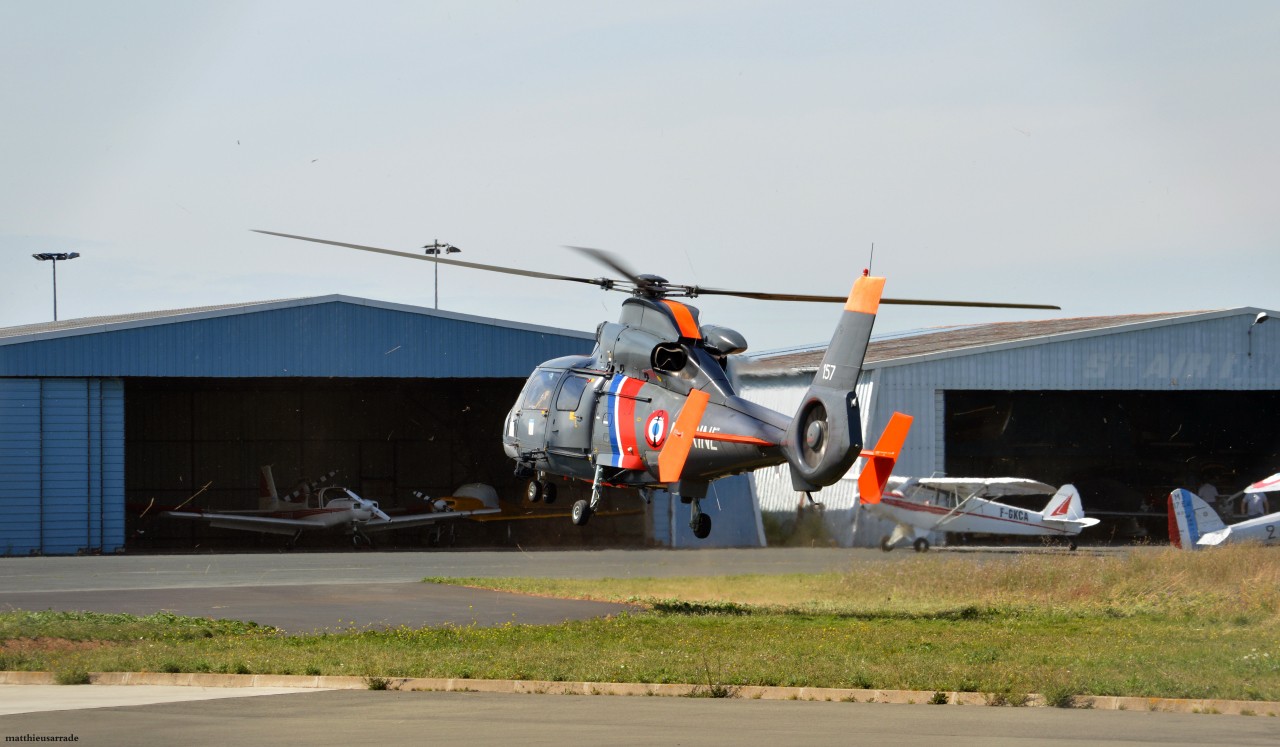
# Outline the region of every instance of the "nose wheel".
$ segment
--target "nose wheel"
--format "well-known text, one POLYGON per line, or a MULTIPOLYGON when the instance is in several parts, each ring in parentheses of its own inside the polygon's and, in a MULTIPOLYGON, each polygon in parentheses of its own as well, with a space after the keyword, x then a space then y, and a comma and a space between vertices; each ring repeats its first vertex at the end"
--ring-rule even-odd
POLYGON ((550 504, 555 502, 557 495, 557 488, 554 483, 541 479, 532 479, 527 483, 526 490, 526 499, 531 503, 536 503, 540 501, 550 504))

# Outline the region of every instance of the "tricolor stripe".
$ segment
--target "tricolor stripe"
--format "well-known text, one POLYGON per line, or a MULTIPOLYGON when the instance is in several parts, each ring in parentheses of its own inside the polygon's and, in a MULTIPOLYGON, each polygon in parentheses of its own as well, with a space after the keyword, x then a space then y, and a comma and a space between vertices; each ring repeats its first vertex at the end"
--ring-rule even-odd
POLYGON ((636 398, 644 382, 621 375, 617 375, 610 381, 607 393, 610 399, 608 404, 609 424, 609 454, 601 454, 597 460, 600 464, 627 469, 644 469, 644 464, 639 452, 637 435, 638 425, 635 413, 636 398))

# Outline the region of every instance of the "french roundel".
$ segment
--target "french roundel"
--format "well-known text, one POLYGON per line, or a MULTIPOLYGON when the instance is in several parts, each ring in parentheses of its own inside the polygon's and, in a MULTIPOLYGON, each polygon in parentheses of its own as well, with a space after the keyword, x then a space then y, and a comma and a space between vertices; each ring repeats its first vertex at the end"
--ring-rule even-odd
POLYGON ((668 413, 664 410, 657 410, 649 416, 645 426, 645 436, 647 444, 652 448, 659 448, 665 440, 667 434, 669 419, 668 413))

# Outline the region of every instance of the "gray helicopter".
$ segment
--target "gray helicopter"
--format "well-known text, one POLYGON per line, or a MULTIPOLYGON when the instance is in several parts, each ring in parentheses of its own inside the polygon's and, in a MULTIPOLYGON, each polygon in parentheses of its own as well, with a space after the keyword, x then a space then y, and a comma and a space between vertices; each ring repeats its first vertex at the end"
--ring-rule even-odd
POLYGON ((690 506, 690 527, 697 538, 709 536, 712 519, 699 508, 712 480, 787 463, 794 489, 809 494, 836 483, 863 452, 859 408, 855 390, 879 304, 1059 309, 1050 305, 881 298, 885 280, 863 271, 847 297, 738 291, 674 284, 656 275, 634 273, 613 255, 596 249, 569 247, 610 268, 622 278, 584 278, 488 265, 270 231, 260 233, 480 270, 589 284, 630 293, 623 302, 619 321, 599 324, 593 353, 550 360, 535 368, 505 420, 502 441, 505 452, 516 462, 516 475, 530 478, 526 498, 554 502, 557 486, 547 478, 557 476, 588 481, 592 486, 590 498, 577 501, 570 512, 575 525, 586 525, 601 501, 603 487, 636 488, 648 500, 653 489, 666 489, 690 506), (726 327, 701 323, 699 309, 675 299, 717 295, 790 302, 844 302, 844 309, 823 360, 796 413, 789 415, 747 401, 736 394, 726 374, 728 357, 746 352, 744 336, 726 327))

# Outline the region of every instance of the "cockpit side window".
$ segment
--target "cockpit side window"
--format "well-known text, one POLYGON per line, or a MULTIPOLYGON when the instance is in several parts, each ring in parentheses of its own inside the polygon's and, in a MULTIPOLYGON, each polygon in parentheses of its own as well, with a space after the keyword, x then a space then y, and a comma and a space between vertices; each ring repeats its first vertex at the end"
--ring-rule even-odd
POLYGON ((521 406, 526 409, 538 409, 545 410, 550 409, 551 401, 556 384, 563 371, 545 370, 540 369, 534 372, 525 388, 521 406))
POLYGON ((575 411, 579 409, 582 395, 590 380, 581 376, 571 375, 564 382, 557 399, 556 408, 561 411, 575 411))

